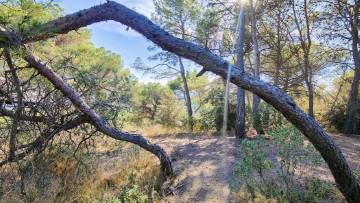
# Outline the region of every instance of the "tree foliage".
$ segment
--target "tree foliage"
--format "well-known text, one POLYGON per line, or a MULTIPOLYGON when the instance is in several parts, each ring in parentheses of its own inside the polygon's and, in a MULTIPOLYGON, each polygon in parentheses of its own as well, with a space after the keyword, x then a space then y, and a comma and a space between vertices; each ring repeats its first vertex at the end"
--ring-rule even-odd
POLYGON ((173 127, 179 125, 180 116, 183 110, 182 106, 174 94, 169 88, 165 87, 158 83, 150 83, 141 86, 138 88, 132 101, 132 107, 135 113, 134 119, 136 123, 141 124, 146 121, 144 119, 150 120, 151 123, 154 124, 158 123, 168 127, 173 127))

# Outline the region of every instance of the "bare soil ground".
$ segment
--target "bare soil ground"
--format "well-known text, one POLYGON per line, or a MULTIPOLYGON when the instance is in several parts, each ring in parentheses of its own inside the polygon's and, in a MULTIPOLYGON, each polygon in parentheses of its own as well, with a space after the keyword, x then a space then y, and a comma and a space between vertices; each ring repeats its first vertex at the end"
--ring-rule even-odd
MULTIPOLYGON (((172 189, 167 191, 167 197, 161 201, 165 203, 169 202, 174 203, 197 202, 233 202, 231 196, 230 185, 234 179, 232 173, 234 165, 241 157, 239 150, 240 142, 233 137, 216 136, 208 135, 197 135, 181 134, 169 136, 160 136, 155 138, 156 143, 164 148, 167 153, 171 156, 176 175, 168 187, 172 189)), ((360 169, 360 135, 345 136, 332 133, 331 137, 339 146, 344 154, 349 164, 352 169, 360 169)), ((334 182, 329 169, 325 164, 317 169, 312 175, 321 175, 321 178, 334 182)), ((272 149, 269 149, 269 153, 272 154, 272 149)))

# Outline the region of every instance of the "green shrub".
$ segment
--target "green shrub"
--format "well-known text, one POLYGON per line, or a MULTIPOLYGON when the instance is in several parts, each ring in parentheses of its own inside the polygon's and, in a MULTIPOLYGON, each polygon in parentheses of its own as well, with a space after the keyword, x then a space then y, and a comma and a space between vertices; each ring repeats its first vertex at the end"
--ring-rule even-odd
POLYGON ((129 203, 135 203, 133 202, 140 203, 145 203, 149 202, 148 197, 146 194, 143 194, 140 188, 135 179, 136 177, 137 176, 133 173, 129 174, 128 183, 122 186, 121 185, 120 191, 117 197, 113 199, 113 202, 129 203))
MULTIPOLYGON (((328 122, 327 127, 331 129, 334 129, 339 132, 343 132, 347 117, 347 102, 341 100, 336 102, 338 103, 332 108, 326 112, 325 116, 324 123, 328 122)), ((360 101, 358 101, 357 106, 354 110, 356 111, 355 124, 356 128, 356 132, 360 132, 360 109, 359 107, 360 101)))
POLYGON ((285 202, 321 202, 325 200, 336 199, 341 202, 342 198, 335 186, 325 181, 319 180, 306 175, 315 168, 324 163, 322 158, 312 145, 304 140, 304 136, 294 127, 286 127, 282 126, 269 133, 271 141, 265 139, 259 135, 257 140, 244 140, 241 145, 241 150, 243 154, 243 158, 236 164, 234 171, 234 175, 243 181, 245 185, 236 188, 245 187, 253 201, 260 197, 265 197, 268 201, 285 202), (274 157, 270 157, 267 151, 274 153, 274 157))

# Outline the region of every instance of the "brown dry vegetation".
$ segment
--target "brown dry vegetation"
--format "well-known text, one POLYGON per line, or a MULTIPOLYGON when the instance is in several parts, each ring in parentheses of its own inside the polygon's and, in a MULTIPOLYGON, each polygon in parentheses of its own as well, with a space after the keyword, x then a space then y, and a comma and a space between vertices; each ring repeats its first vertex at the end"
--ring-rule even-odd
POLYGON ((116 199, 122 185, 127 184, 129 175, 133 172, 136 176, 136 180, 141 189, 141 193, 148 194, 155 199, 159 196, 155 191, 161 191, 161 187, 164 180, 164 176, 161 172, 159 164, 154 156, 146 152, 137 146, 117 142, 111 139, 104 137, 96 139, 97 143, 96 148, 89 152, 85 152, 79 153, 75 158, 72 154, 60 153, 47 153, 34 159, 33 161, 28 163, 27 171, 23 174, 14 173, 21 163, 8 165, 2 168, 1 177, 2 182, 0 202, 59 202, 109 202, 116 199), (24 191, 21 190, 21 174, 23 177, 23 184, 24 191))
MULTIPOLYGON (((26 173, 22 174, 27 201, 34 202, 104 202, 115 201, 121 186, 127 184, 129 173, 135 173, 137 182, 143 194, 148 195, 149 199, 155 202, 251 202, 249 194, 241 181, 233 176, 234 164, 243 157, 240 151, 240 142, 232 136, 223 137, 218 134, 188 134, 184 133, 166 134, 156 136, 149 128, 141 132, 147 132, 150 139, 162 147, 171 157, 175 172, 175 176, 166 181, 161 173, 156 157, 132 145, 116 142, 111 139, 100 137, 96 139, 97 144, 91 153, 80 152, 76 158, 66 153, 49 153, 45 156, 40 156, 28 165, 26 173), (239 187, 234 190, 229 187, 235 184, 239 187)), ((24 202, 24 197, 21 188, 20 174, 14 173, 21 163, 11 164, 2 169, 1 177, 7 176, 6 181, 2 181, 1 202, 24 202)), ((360 172, 360 137, 356 135, 346 136, 338 134, 331 134, 332 138, 341 148, 352 170, 360 172)), ((312 170, 307 170, 305 175, 327 181, 330 185, 334 184, 334 180, 326 163, 312 170)), ((330 191, 334 192, 325 197, 326 202, 345 202, 344 198, 334 186, 330 191)), ((257 192, 254 202, 277 202, 273 199, 267 199, 257 192)), ((266 149, 273 161, 278 158, 274 155, 277 148, 271 145, 266 149)), ((166 130, 159 127, 153 127, 152 130, 165 133, 176 132, 176 130, 166 130)), ((248 135, 250 139, 256 139, 250 132, 248 135)))

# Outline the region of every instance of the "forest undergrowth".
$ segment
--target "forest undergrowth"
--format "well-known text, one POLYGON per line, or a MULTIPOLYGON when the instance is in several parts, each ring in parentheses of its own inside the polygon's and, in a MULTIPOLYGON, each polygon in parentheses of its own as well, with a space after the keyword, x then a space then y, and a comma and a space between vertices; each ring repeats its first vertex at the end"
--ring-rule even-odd
MULTIPOLYGON (((161 171, 157 159, 142 149, 138 147, 104 137, 97 137, 91 141, 97 146, 91 144, 74 152, 73 150, 64 151, 62 146, 57 149, 55 144, 45 153, 30 160, 8 165, 2 169, 2 185, 0 193, 2 202, 167 202, 168 196, 176 200, 177 191, 169 192, 170 188, 175 188, 182 184, 168 186, 170 182, 174 182, 181 175, 177 174, 167 180, 161 171), (20 167, 24 170, 14 170, 20 167)), ((335 185, 329 170, 318 153, 308 141, 293 127, 279 127, 264 136, 256 136, 249 131, 246 139, 241 142, 224 142, 221 146, 216 144, 224 153, 235 157, 227 167, 233 168, 233 172, 224 176, 230 190, 229 201, 236 202, 345 202, 344 198, 335 185)), ((148 138, 162 146, 172 157, 174 169, 191 170, 192 165, 186 163, 195 161, 196 153, 209 153, 215 149, 201 143, 208 139, 221 139, 220 134, 192 133, 183 133, 178 129, 169 129, 159 126, 143 129, 127 126, 128 130, 140 133, 147 133, 148 138), (199 149, 191 148, 196 141, 199 149), (185 155, 190 154, 195 157, 190 158, 185 155)), ((358 143, 360 138, 356 136, 344 139, 334 136, 336 142, 342 139, 341 148, 348 148, 345 154, 358 179, 360 179, 359 161, 355 158, 359 156, 360 148, 357 144, 350 147, 352 143, 358 143)), ((197 160, 199 166, 205 165, 217 157, 209 157, 197 160)), ((192 191, 183 190, 182 196, 192 191)), ((197 193, 193 198, 197 199, 197 193)))

